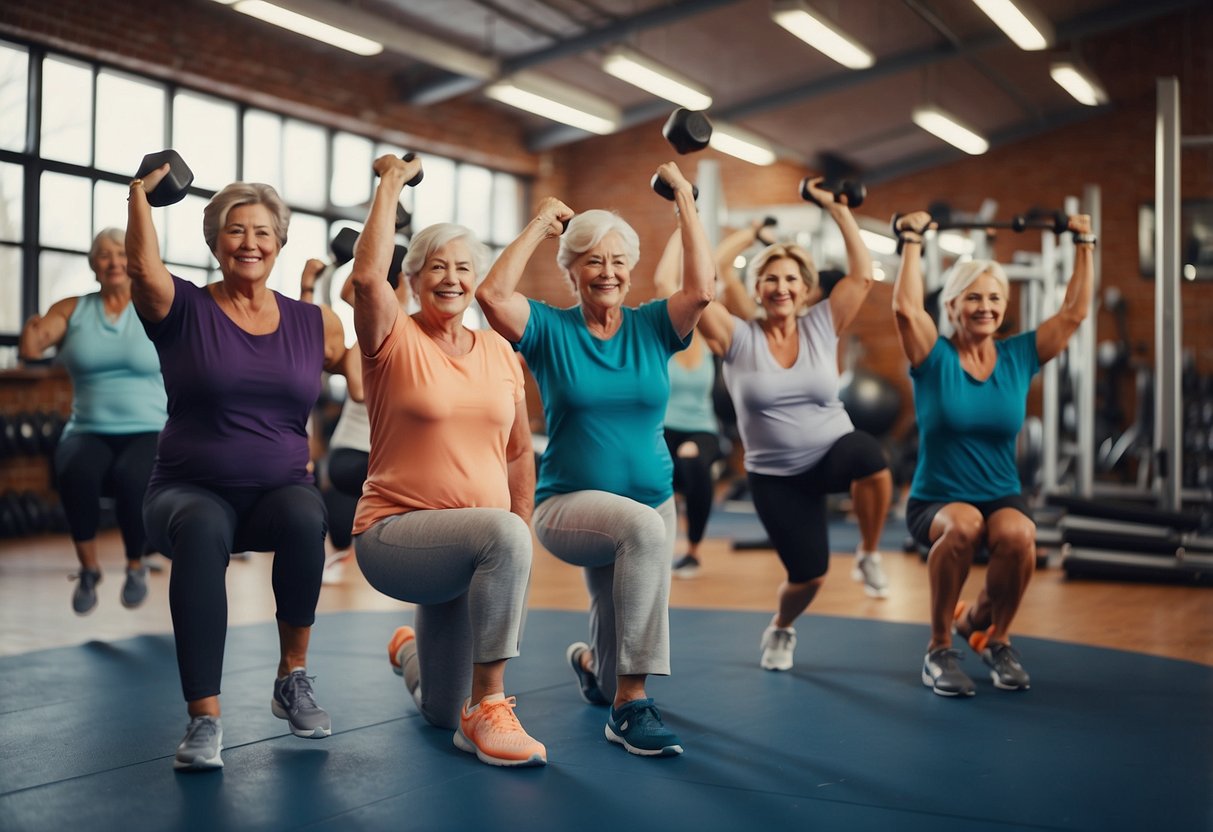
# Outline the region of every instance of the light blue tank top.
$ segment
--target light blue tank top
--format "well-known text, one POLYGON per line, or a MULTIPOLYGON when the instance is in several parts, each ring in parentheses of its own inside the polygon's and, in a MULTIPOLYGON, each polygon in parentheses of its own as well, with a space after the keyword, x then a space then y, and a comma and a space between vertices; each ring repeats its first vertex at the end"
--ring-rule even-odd
POLYGON ((161 431, 167 419, 166 393, 156 350, 144 331, 131 302, 114 322, 108 319, 99 292, 81 296, 70 318, 57 358, 65 367, 73 382, 72 414, 64 429, 63 437, 77 432, 113 435, 161 431))
POLYGON ((697 367, 688 369, 675 358, 671 358, 668 365, 670 388, 670 396, 664 422, 665 428, 688 433, 706 432, 717 433, 718 427, 713 407, 712 394, 715 378, 715 367, 711 354, 705 350, 697 367))

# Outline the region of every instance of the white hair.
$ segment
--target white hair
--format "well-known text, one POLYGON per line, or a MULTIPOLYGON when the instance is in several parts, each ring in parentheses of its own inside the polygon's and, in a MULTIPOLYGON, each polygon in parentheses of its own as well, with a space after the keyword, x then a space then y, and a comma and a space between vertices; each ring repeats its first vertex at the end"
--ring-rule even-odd
POLYGON ((463 240, 471 256, 473 269, 477 283, 486 275, 492 256, 488 246, 481 242, 468 227, 452 223, 437 223, 427 227, 412 237, 410 248, 403 261, 402 268, 407 278, 411 280, 420 273, 425 263, 437 250, 456 240, 463 240))
POLYGON ((567 273, 577 257, 594 247, 610 232, 616 232, 623 242, 625 255, 629 269, 633 268, 639 260, 639 239, 635 230, 616 212, 599 209, 592 209, 575 215, 561 237, 557 257, 557 264, 567 273))
POLYGON ((944 283, 939 296, 939 310, 940 334, 948 337, 954 329, 949 312, 951 301, 963 294, 982 274, 988 274, 998 282, 1005 298, 1009 297, 1009 280, 1005 271, 999 263, 993 260, 976 259, 958 262, 952 266, 945 275, 944 283), (945 333, 945 320, 948 326, 945 333))

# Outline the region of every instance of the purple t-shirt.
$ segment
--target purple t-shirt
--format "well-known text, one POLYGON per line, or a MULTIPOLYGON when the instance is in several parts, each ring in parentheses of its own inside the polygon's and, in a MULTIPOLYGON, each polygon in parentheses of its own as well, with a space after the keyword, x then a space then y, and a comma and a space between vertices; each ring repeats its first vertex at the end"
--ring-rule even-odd
POLYGON ((275 294, 281 319, 276 332, 254 336, 241 329, 224 313, 207 290, 174 276, 175 296, 167 317, 157 323, 143 322, 145 330, 158 351, 168 399, 168 420, 160 436, 157 457, 149 486, 188 482, 211 486, 267 488, 313 481, 307 467, 310 459, 306 424, 320 392, 324 357, 324 327, 320 308, 275 294))

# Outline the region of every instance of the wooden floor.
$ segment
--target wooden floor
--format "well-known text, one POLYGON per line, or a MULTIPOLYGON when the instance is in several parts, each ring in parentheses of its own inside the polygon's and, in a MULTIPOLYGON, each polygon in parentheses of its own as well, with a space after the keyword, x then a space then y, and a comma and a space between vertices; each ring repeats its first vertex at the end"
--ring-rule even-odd
MULTIPOLYGON (((1069 580, 1058 567, 1038 571, 1016 621, 1015 633, 1069 642, 1128 650, 1213 665, 1213 592, 1212 588, 1098 580, 1069 580)), ((73 585, 65 577, 77 568, 67 536, 52 535, 0 541, 0 656, 62 646, 172 630, 167 603, 168 570, 151 574, 149 599, 139 610, 125 610, 118 601, 123 578, 121 541, 115 530, 98 536, 104 572, 98 607, 87 617, 74 616, 69 605, 73 585)), ((891 584, 888 600, 869 599, 850 577, 852 556, 836 554, 824 588, 798 627, 801 641, 813 638, 812 614, 923 624, 923 646, 928 638, 926 568, 918 556, 887 551, 883 559, 891 584)), ((671 605, 675 607, 756 611, 771 610, 782 570, 771 550, 733 551, 730 540, 708 539, 701 550, 704 567, 698 578, 672 581, 671 605)), ((229 571, 229 622, 234 625, 272 620, 274 606, 270 584, 271 555, 257 554, 247 561, 233 561, 229 571)), ((585 610, 588 604, 580 570, 558 561, 536 543, 530 606, 538 609, 585 610)), ((403 609, 407 606, 370 588, 350 558, 342 584, 322 588, 319 612, 403 609)), ((974 567, 963 596, 972 600, 984 576, 984 567, 974 567)), ((760 633, 753 634, 756 653, 760 633)))

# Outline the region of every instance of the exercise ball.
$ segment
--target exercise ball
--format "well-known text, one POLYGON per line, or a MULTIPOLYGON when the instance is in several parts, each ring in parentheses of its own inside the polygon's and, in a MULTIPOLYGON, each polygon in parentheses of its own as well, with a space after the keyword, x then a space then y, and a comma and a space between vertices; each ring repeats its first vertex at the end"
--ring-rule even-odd
POLYGON ((855 427, 876 437, 882 437, 892 429, 901 413, 902 399, 900 392, 891 382, 879 375, 865 370, 859 369, 845 372, 840 379, 839 396, 855 427))

